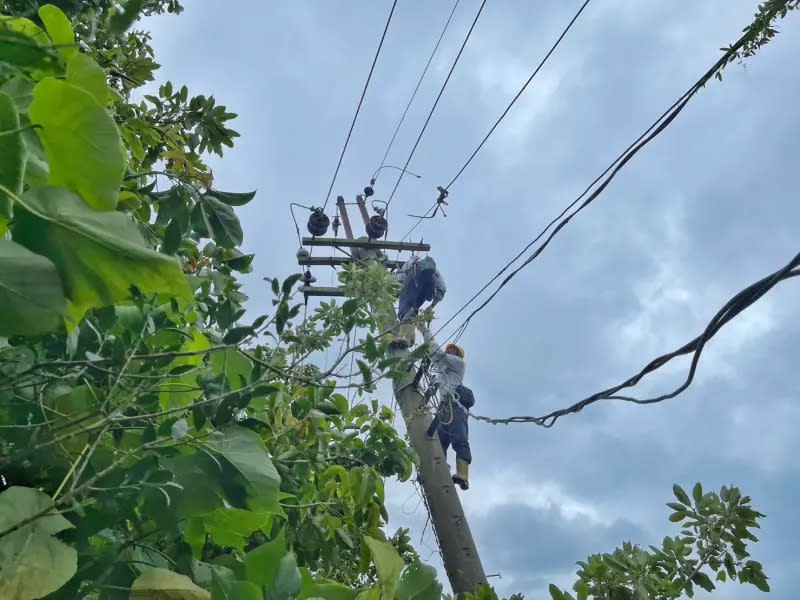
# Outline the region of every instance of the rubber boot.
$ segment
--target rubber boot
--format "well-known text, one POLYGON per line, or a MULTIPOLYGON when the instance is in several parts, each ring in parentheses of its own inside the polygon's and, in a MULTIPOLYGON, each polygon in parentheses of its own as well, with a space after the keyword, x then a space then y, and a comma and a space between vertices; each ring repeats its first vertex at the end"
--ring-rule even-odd
POLYGON ((391 344, 392 346, 402 348, 407 348, 414 344, 415 338, 414 334, 415 330, 414 322, 401 322, 396 327, 391 344))
POLYGON ((469 465, 467 462, 461 459, 457 459, 456 462, 457 472, 451 476, 454 483, 460 486, 463 491, 469 489, 468 477, 469 465))

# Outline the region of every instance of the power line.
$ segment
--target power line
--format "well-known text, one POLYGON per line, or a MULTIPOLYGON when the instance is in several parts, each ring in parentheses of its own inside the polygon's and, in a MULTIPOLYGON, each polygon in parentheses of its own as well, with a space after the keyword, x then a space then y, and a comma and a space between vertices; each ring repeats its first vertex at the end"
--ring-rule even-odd
POLYGON ((343 147, 328 191, 326 197, 323 209, 327 206, 337 176, 345 153, 348 145, 359 113, 380 53, 397 4, 398 0, 394 0, 376 52, 367 78, 351 124, 343 147))
MULTIPOLYGON (((591 0, 585 0, 579 9, 556 40, 555 42, 505 109, 463 165, 452 179, 443 189, 447 192, 472 161, 486 142, 506 116, 516 102, 521 96, 551 56, 587 6, 591 0)), ((439 203, 437 200, 423 217, 419 217, 412 230, 416 228, 423 218, 427 218, 431 211, 436 209, 439 203)))
POLYGON ((585 0, 577 12, 572 18, 566 27, 561 33, 553 45, 509 104, 463 165, 449 183, 444 187, 445 191, 449 189, 461 175, 474 158, 526 89, 559 45, 591 0, 585 0))
POLYGON ((485 285, 464 304, 448 321, 437 330, 436 335, 448 325, 474 301, 484 291, 506 271, 532 246, 543 237, 554 224, 561 220, 555 228, 538 248, 516 269, 509 274, 489 297, 464 320, 457 330, 460 336, 473 317, 494 299, 503 287, 507 285, 512 278, 542 253, 556 234, 597 197, 601 194, 622 168, 645 146, 662 132, 682 111, 694 95, 717 73, 726 65, 747 40, 749 34, 745 33, 736 43, 726 50, 725 54, 709 69, 682 95, 663 113, 576 198, 533 239, 527 246, 510 261, 485 285), (573 212, 562 219, 572 208, 576 206, 603 177, 607 177, 573 212))
POLYGON ((432 51, 408 102, 403 112, 391 138, 379 167, 375 172, 373 179, 376 180, 380 171, 384 166, 390 151, 407 114, 425 77, 435 55, 448 28, 454 14, 461 0, 456 0, 437 41, 432 51))
POLYGON ((559 417, 579 412, 587 406, 601 400, 618 400, 642 405, 658 403, 675 397, 687 389, 694 379, 700 356, 707 343, 721 328, 763 296, 781 281, 800 275, 800 252, 782 268, 752 284, 735 295, 716 313, 702 333, 676 350, 658 357, 654 359, 635 375, 615 386, 594 394, 567 408, 557 410, 540 417, 519 416, 500 419, 493 419, 471 414, 475 419, 492 424, 533 423, 549 429, 559 417), (635 386, 646 375, 664 366, 674 358, 693 353, 692 361, 685 381, 672 392, 647 399, 638 399, 633 397, 618 395, 618 391, 635 386))
POLYGON ((486 4, 487 0, 482 0, 481 4, 460 48, 443 84, 416 140, 391 193, 387 203, 387 209, 396 192, 408 166, 419 144, 439 102, 448 84, 454 70, 470 38, 476 24, 486 4))

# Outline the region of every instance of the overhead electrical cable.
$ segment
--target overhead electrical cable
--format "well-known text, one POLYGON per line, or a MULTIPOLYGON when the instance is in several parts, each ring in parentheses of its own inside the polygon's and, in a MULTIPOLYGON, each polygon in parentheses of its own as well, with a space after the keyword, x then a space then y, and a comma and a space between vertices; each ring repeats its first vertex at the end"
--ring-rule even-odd
POLYGON ((380 165, 376 170, 373 176, 373 181, 377 180, 381 169, 385 166, 386 161, 401 127, 412 104, 434 58, 444 36, 448 28, 454 14, 461 0, 455 0, 454 4, 441 32, 415 87, 395 128, 380 165))
MULTIPOLYGON (((554 43, 510 102, 456 174, 444 188, 439 198, 443 200, 450 188, 466 169, 499 125, 505 118, 511 109, 546 63, 587 6, 591 0, 585 0, 579 9, 562 31, 554 43)), ((421 217, 417 217, 418 220, 412 228, 412 230, 416 228, 423 219, 428 218, 432 211, 435 211, 441 200, 437 200, 429 210, 421 217)), ((399 184, 399 177, 395 190, 399 184)))
POLYGON ((444 92, 466 46, 481 14, 486 4, 487 0, 482 0, 481 4, 473 21, 455 58, 451 66, 447 76, 430 110, 419 134, 400 173, 387 202, 387 210, 396 192, 408 166, 416 151, 437 106, 444 92))
POLYGON ((388 17, 375 55, 352 121, 343 147, 338 162, 323 205, 323 209, 326 207, 329 200, 344 156, 347 148, 356 122, 365 96, 382 48, 383 44, 395 10, 398 0, 394 0, 388 17))
POLYGON ((517 261, 532 246, 543 237, 554 224, 559 223, 542 243, 520 266, 507 275, 494 292, 464 320, 457 330, 463 331, 475 315, 488 305, 509 282, 512 278, 541 254, 556 234, 564 227, 580 212, 602 193, 623 167, 645 146, 662 132, 682 111, 695 94, 726 65, 747 40, 747 33, 726 50, 725 54, 665 111, 576 198, 486 284, 475 294, 443 325, 435 332, 438 334, 472 303, 485 290, 517 261), (604 177, 602 183, 587 197, 590 190, 604 177), (586 198, 573 212, 567 215, 585 196, 586 198))
POLYGON ((549 428, 562 416, 579 412, 587 406, 602 400, 615 400, 644 405, 658 403, 676 397, 688 388, 694 379, 701 353, 711 338, 725 325, 762 297, 780 282, 800 275, 800 253, 797 253, 785 266, 747 287, 735 295, 716 313, 702 333, 676 350, 653 359, 635 375, 617 385, 587 397, 567 408, 557 410, 540 417, 519 416, 497 419, 471 415, 475 419, 492 424, 532 423, 549 428), (662 367, 675 358, 689 354, 693 355, 688 374, 684 382, 672 392, 645 399, 639 399, 629 396, 617 395, 621 390, 635 386, 648 374, 662 367))

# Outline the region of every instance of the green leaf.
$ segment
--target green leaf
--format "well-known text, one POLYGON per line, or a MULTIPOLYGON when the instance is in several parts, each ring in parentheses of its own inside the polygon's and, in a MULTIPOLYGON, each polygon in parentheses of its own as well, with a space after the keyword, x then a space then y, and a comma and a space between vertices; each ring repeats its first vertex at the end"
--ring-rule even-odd
POLYGON ((240 221, 231 207, 211 197, 206 196, 203 201, 203 208, 207 218, 210 229, 209 234, 220 247, 231 249, 240 245, 243 240, 243 234, 240 221))
POLYGON ((138 18, 143 8, 143 0, 128 0, 125 4, 123 12, 117 11, 113 16, 110 22, 110 30, 116 34, 121 34, 128 30, 138 18))
POLYGON ((237 256, 223 261, 231 270, 242 272, 247 272, 254 258, 255 254, 249 254, 245 255, 237 256))
POLYGON ((693 497, 696 503, 700 503, 703 497, 703 492, 701 483, 697 482, 694 486, 692 491, 693 497))
POLYGON ((97 210, 113 210, 117 207, 118 196, 126 166, 123 144, 118 128, 109 113, 97 103, 90 93, 68 82, 47 77, 34 87, 34 99, 29 112, 32 123, 42 126, 37 132, 41 139, 50 167, 51 184, 67 186, 79 194, 88 205, 97 210))
POLYGON ((708 592, 714 591, 715 586, 711 580, 704 572, 699 572, 692 578, 692 582, 698 585, 708 592))
POLYGON ((38 15, 44 24, 47 32, 55 45, 62 46, 58 50, 64 60, 68 61, 78 52, 78 48, 75 42, 75 36, 70 21, 62 11, 54 5, 47 4, 40 7, 38 11, 38 15))
POLYGON ((238 508, 219 508, 210 514, 203 517, 207 532, 211 534, 215 543, 223 547, 231 547, 243 550, 246 542, 245 538, 254 532, 266 527, 270 523, 271 515, 264 513, 259 513, 238 508))
POLYGON ((364 536, 364 540, 371 552, 381 586, 381 596, 382 600, 393 600, 400 580, 400 576, 404 566, 404 562, 392 545, 387 542, 383 542, 368 536, 364 536))
POLYGON ((193 583, 188 577, 165 569, 152 569, 146 571, 135 580, 131 586, 130 600, 211 600, 211 594, 193 583))
POLYGON ((249 336, 254 334, 253 328, 249 326, 241 326, 230 329, 223 338, 223 344, 237 344, 249 336))
POLYGON ((0 87, 0 92, 4 93, 11 98, 18 112, 27 112, 33 99, 33 83, 29 80, 21 76, 19 77, 14 77, 4 82, 0 87))
POLYGON ((417 560, 408 567, 403 574, 396 592, 395 600, 440 600, 443 587, 437 580, 436 570, 432 567, 424 564, 417 560))
POLYGON ((242 206, 250 202, 256 196, 256 191, 244 193, 238 193, 222 192, 217 190, 209 189, 206 195, 230 206, 242 206))
POLYGON ((1 61, 7 63, 21 67, 51 72, 57 69, 57 53, 47 48, 40 46, 38 42, 49 44, 46 34, 36 25, 28 19, 22 18, 12 18, 5 15, 0 15, 0 53, 1 61))
POLYGON ((22 128, 21 134, 26 152, 26 161, 24 179, 25 185, 29 188, 36 187, 40 187, 48 184, 50 176, 50 169, 42 143, 35 129, 29 127, 31 124, 28 116, 20 115, 20 124, 22 128))
POLYGON ((587 584, 584 580, 580 580, 574 584, 573 588, 577 595, 577 600, 587 600, 589 595, 589 589, 587 584))
POLYGON ((300 592, 302 585, 301 575, 298 569, 296 557, 293 552, 289 552, 280 559, 271 592, 273 600, 290 600, 295 598, 300 592))
MULTIPOLYGON (((31 600, 41 598, 56 591, 74 575, 77 569, 77 551, 52 536, 73 526, 59 514, 49 514, 22 526, 0 539, 0 598, 20 600, 31 600)), ((32 488, 12 486, 0 494, 0 531, 5 531, 42 512, 52 505, 51 499, 45 494, 32 488)))
POLYGON ((345 301, 342 306, 342 311, 344 316, 347 317, 353 315, 356 311, 358 309, 359 303, 358 299, 352 298, 345 301))
POLYGON ((299 273, 296 273, 291 275, 284 280, 281 288, 283 296, 289 296, 294 285, 301 279, 303 275, 299 273))
POLYGON ((691 502, 688 496, 684 490, 677 484, 673 484, 673 492, 675 496, 680 502, 686 506, 691 506, 691 502))
POLYGON ((559 588, 553 584, 550 584, 548 589, 553 600, 564 600, 565 596, 559 588))
POLYGON ((222 431, 222 438, 207 442, 208 446, 227 459, 241 474, 249 484, 248 497, 248 505, 252 510, 270 512, 277 514, 284 514, 278 503, 277 495, 280 482, 280 477, 267 452, 262 439, 253 431, 244 427, 232 426, 222 431))
POLYGON ((123 213, 93 211, 76 196, 64 188, 45 187, 30 191, 21 197, 21 205, 25 210, 18 211, 14 236, 16 241, 33 251, 49 258, 57 268, 67 296, 74 306, 73 316, 78 319, 88 307, 100 307, 118 303, 131 297, 131 285, 146 293, 161 293, 191 298, 191 292, 181 269, 175 260, 147 248, 135 224, 123 213))
POLYGON ((66 302, 63 294, 61 282, 55 266, 46 258, 34 253, 11 241, 0 239, 0 320, 0 336, 31 335, 52 331, 59 326, 66 312, 66 302))
POLYGON ((90 93, 99 105, 103 107, 107 106, 111 100, 111 90, 108 85, 106 79, 106 75, 104 71, 93 58, 86 54, 76 53, 69 61, 67 65, 66 76, 68 82, 90 93))
POLYGON ((212 585, 212 589, 211 600, 263 600, 263 596, 261 591, 258 586, 248 581, 226 581, 220 578, 215 575, 212 585))
MULTIPOLYGON (((18 114, 12 99, 7 94, 0 92, 0 158, 0 185, 8 189, 13 195, 18 195, 22 192, 25 161, 25 151, 21 135, 18 114)), ((13 198, 0 188, 0 220, 9 220, 13 214, 13 198)))
POLYGON ((247 580, 259 586, 272 586, 274 582, 279 569, 280 561, 287 553, 286 542, 282 529, 277 536, 272 540, 252 550, 245 555, 245 571, 247 580))

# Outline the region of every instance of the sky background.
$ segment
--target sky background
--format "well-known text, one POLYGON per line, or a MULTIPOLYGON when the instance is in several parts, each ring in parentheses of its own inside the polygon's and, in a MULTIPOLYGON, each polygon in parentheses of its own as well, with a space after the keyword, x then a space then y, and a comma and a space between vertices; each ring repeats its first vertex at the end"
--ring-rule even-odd
MULTIPOLYGON (((604 193, 572 223, 474 319, 461 341, 467 356, 467 384, 476 392, 476 413, 494 417, 544 414, 628 378, 651 360, 695 337, 731 295, 786 263, 796 252, 800 75, 794 65, 800 50, 800 17, 791 13, 780 26, 781 33, 744 66, 732 65, 697 95, 675 122, 630 162, 604 193)), ((694 386, 676 399, 649 407, 600 402, 546 430, 530 424, 498 426, 472 422, 471 489, 460 494, 486 571, 501 594, 545 598, 547 583, 572 586, 576 561, 629 540, 646 546, 678 531, 667 519, 672 484, 737 485, 767 517, 752 556, 763 563, 776 600, 789 599, 799 528, 796 505, 800 495, 796 351, 800 326, 793 316, 800 289, 791 281, 781 284, 722 331, 707 345, 694 386)), ((447 217, 424 222, 412 237, 430 242, 449 291, 437 311, 441 324, 578 194, 737 39, 757 8, 753 0, 673 0, 669 2, 600 0, 591 3, 554 55, 450 193, 447 217)), ((212 94, 240 117, 232 124, 242 135, 222 160, 212 159, 217 188, 230 191, 259 190, 255 201, 238 211, 245 230, 244 251, 256 253, 255 272, 245 279, 251 316, 269 311, 271 294, 261 277, 296 273, 297 241, 287 203, 319 204, 323 201, 391 3, 387 0, 235 2, 187 0, 184 14, 149 19, 161 80, 189 86, 192 93, 212 94)), ((436 198, 436 187, 449 181, 577 10, 579 0, 489 0, 409 168, 423 177, 404 179, 392 204, 389 238, 399 237, 436 198)), ((333 193, 353 200, 380 162, 395 126, 453 3, 400 0, 333 193)), ((388 160, 402 166, 481 1, 462 0, 388 160)), ((410 482, 388 485, 390 527, 408 526, 423 558, 441 569, 430 527, 420 543, 426 516, 410 482)), ((682 382, 688 362, 679 361, 639 385, 638 396, 669 392, 682 382)), ((720 600, 761 598, 757 589, 732 582, 714 594, 720 600)), ((376 186, 376 198, 387 199, 398 171, 384 170, 376 186)), ((319 285, 330 285, 332 269, 316 269, 319 285)))

